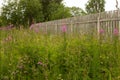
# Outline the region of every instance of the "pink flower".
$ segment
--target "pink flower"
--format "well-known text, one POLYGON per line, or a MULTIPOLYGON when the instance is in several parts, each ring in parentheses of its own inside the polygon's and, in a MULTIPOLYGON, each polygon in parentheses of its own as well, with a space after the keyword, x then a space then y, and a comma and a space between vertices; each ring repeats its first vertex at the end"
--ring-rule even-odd
POLYGON ((40 23, 38 24, 33 24, 30 26, 30 30, 32 30, 36 32, 37 34, 39 31, 39 29, 40 23))
POLYGON ((119 31, 116 27, 113 32, 114 35, 118 35, 119 33, 119 31))
POLYGON ((43 63, 39 61, 37 64, 42 65, 43 65, 43 63))
POLYGON ((36 27, 34 30, 37 34, 39 32, 39 28, 36 27))
POLYGON ((34 26, 34 25, 33 23, 30 27, 30 30, 32 30, 34 26))
POLYGON ((103 34, 104 32, 103 28, 102 30, 101 28, 99 31, 100 34, 103 34))
POLYGON ((67 31, 67 27, 65 26, 66 25, 62 26, 61 30, 63 31, 61 32, 66 32, 67 31))
POLYGON ((41 23, 37 23, 36 26, 39 27, 41 26, 41 23))

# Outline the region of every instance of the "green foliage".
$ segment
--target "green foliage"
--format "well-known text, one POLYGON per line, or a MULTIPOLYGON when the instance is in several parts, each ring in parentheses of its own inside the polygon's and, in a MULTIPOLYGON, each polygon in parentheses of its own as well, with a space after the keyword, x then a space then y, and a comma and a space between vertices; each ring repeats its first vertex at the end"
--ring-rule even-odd
POLYGON ((72 7, 68 8, 70 9, 70 14, 71 12, 72 16, 79 16, 86 15, 86 12, 82 9, 78 7, 72 7))
POLYGON ((45 35, 41 32, 37 33, 27 30, 20 30, 22 31, 16 30, 12 30, 10 31, 0 31, 1 36, 0 37, 1 42, 0 47, 0 52, 1 50, 0 57, 0 75, 0 80, 63 80, 113 80, 120 80, 119 74, 120 76, 120 63, 119 58, 120 54, 120 41, 118 40, 118 36, 115 36, 112 41, 109 38, 104 40, 104 36, 103 34, 99 40, 95 37, 91 38, 91 36, 79 35, 66 36, 68 35, 66 34, 57 35, 45 34, 45 35))
POLYGON ((31 25, 33 20, 37 21, 36 20, 36 18, 38 22, 39 20, 39 22, 43 19, 43 15, 41 9, 42 11, 42 7, 40 2, 39 4, 39 0, 20 0, 19 4, 20 8, 21 6, 24 13, 24 15, 23 15, 25 19, 25 20, 29 22, 29 25, 31 25), (38 19, 39 18, 41 19, 38 19))
POLYGON ((4 24, 8 25, 7 24, 11 23, 19 27, 21 25, 29 26, 34 22, 32 21, 36 22, 40 22, 53 20, 58 19, 66 18, 71 16, 69 9, 64 6, 61 2, 63 1, 61 0, 57 1, 59 0, 11 0, 6 2, 8 3, 6 4, 4 4, 2 8, 2 19, 4 23, 4 24))
MULTIPOLYGON (((11 23, 18 26, 19 25, 29 24, 30 25, 31 24, 33 19, 35 19, 39 17, 40 19, 39 15, 41 15, 42 14, 41 9, 41 5, 40 5, 38 0, 22 0, 18 1, 14 0, 16 1, 10 1, 6 2, 9 4, 4 5, 2 8, 2 18, 4 21, 5 22, 6 20, 6 24, 9 23, 11 23)), ((38 21, 40 21, 39 19, 38 21)))
POLYGON ((18 15, 16 9, 17 5, 17 1, 13 2, 14 1, 8 1, 8 3, 7 1, 8 5, 4 5, 2 8, 2 11, 1 16, 4 23, 5 24, 13 22, 11 23, 16 24, 18 19, 20 19, 19 13, 18 15), (17 15, 17 16, 16 17, 16 15, 17 15))
MULTIPOLYGON (((59 5, 61 5, 62 0, 39 0, 42 5, 42 11, 44 15, 44 21, 48 21, 52 20, 48 18, 51 18, 50 14, 51 15, 50 13, 52 12, 48 9, 52 9, 53 12, 57 11, 55 10, 58 9, 59 5)), ((59 13, 59 12, 58 11, 58 13, 59 13)))
POLYGON ((50 2, 49 7, 50 7, 48 11, 49 11, 49 16, 47 17, 51 20, 61 19, 66 18, 71 16, 69 9, 64 6, 63 4, 51 3, 50 2))
POLYGON ((88 14, 92 13, 96 13, 105 11, 105 0, 88 0, 87 4, 86 5, 86 10, 88 14))
POLYGON ((0 15, 0 28, 2 25, 2 20, 0 15))

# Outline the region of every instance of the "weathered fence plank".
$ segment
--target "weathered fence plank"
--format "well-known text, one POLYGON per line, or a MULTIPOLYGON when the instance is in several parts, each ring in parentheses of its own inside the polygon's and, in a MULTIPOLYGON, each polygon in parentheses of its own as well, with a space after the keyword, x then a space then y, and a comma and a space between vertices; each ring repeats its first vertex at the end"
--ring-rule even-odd
POLYGON ((66 25, 67 27, 67 33, 69 34, 82 33, 93 34, 94 31, 94 34, 98 35, 99 29, 103 28, 108 34, 105 36, 108 36, 112 34, 114 28, 118 28, 120 31, 120 10, 114 10, 116 11, 101 12, 102 13, 93 14, 82 16, 80 16, 69 18, 57 20, 46 22, 40 23, 42 24, 38 27, 42 27, 42 30, 46 29, 44 30, 46 31, 53 34, 60 34, 61 32, 61 26, 66 25))

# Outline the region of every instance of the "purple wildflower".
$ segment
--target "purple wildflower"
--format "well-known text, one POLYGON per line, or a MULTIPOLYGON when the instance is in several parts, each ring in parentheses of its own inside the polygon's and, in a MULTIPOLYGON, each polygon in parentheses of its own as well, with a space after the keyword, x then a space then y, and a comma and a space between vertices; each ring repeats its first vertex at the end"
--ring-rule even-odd
POLYGON ((41 23, 37 23, 36 26, 39 27, 41 26, 41 23))
POLYGON ((101 28, 99 31, 100 34, 103 34, 104 32, 103 28, 102 30, 101 28))
POLYGON ((67 27, 65 26, 66 25, 62 26, 62 30, 61 28, 62 32, 66 32, 67 31, 67 27))
POLYGON ((37 34, 39 32, 39 28, 35 28, 34 30, 37 34))
POLYGON ((32 30, 36 32, 37 34, 39 31, 39 29, 40 23, 38 24, 33 24, 30 26, 30 30, 32 30))
POLYGON ((37 64, 39 65, 43 65, 43 63, 39 61, 37 64))
POLYGON ((119 31, 116 27, 113 32, 114 35, 118 35, 119 33, 119 31))
POLYGON ((12 41, 12 36, 8 36, 5 40, 6 41, 12 41))
POLYGON ((30 27, 30 30, 32 30, 34 26, 34 25, 33 23, 30 27))

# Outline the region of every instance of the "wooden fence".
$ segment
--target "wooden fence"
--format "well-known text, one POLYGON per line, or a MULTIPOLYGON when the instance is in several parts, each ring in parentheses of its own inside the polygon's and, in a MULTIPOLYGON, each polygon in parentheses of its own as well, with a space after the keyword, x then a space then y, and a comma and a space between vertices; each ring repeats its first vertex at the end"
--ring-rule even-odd
POLYGON ((41 31, 46 31, 52 34, 60 34, 61 32, 61 26, 66 25, 67 27, 67 33, 70 34, 77 34, 75 33, 84 34, 84 33, 96 35, 100 32, 99 31, 101 28, 104 29, 105 33, 107 33, 106 36, 110 36, 113 32, 114 28, 117 28, 120 32, 120 10, 113 10, 115 11, 100 12, 102 13, 93 14, 82 16, 80 16, 69 18, 57 20, 46 22, 41 23, 41 25, 39 27, 41 31))

